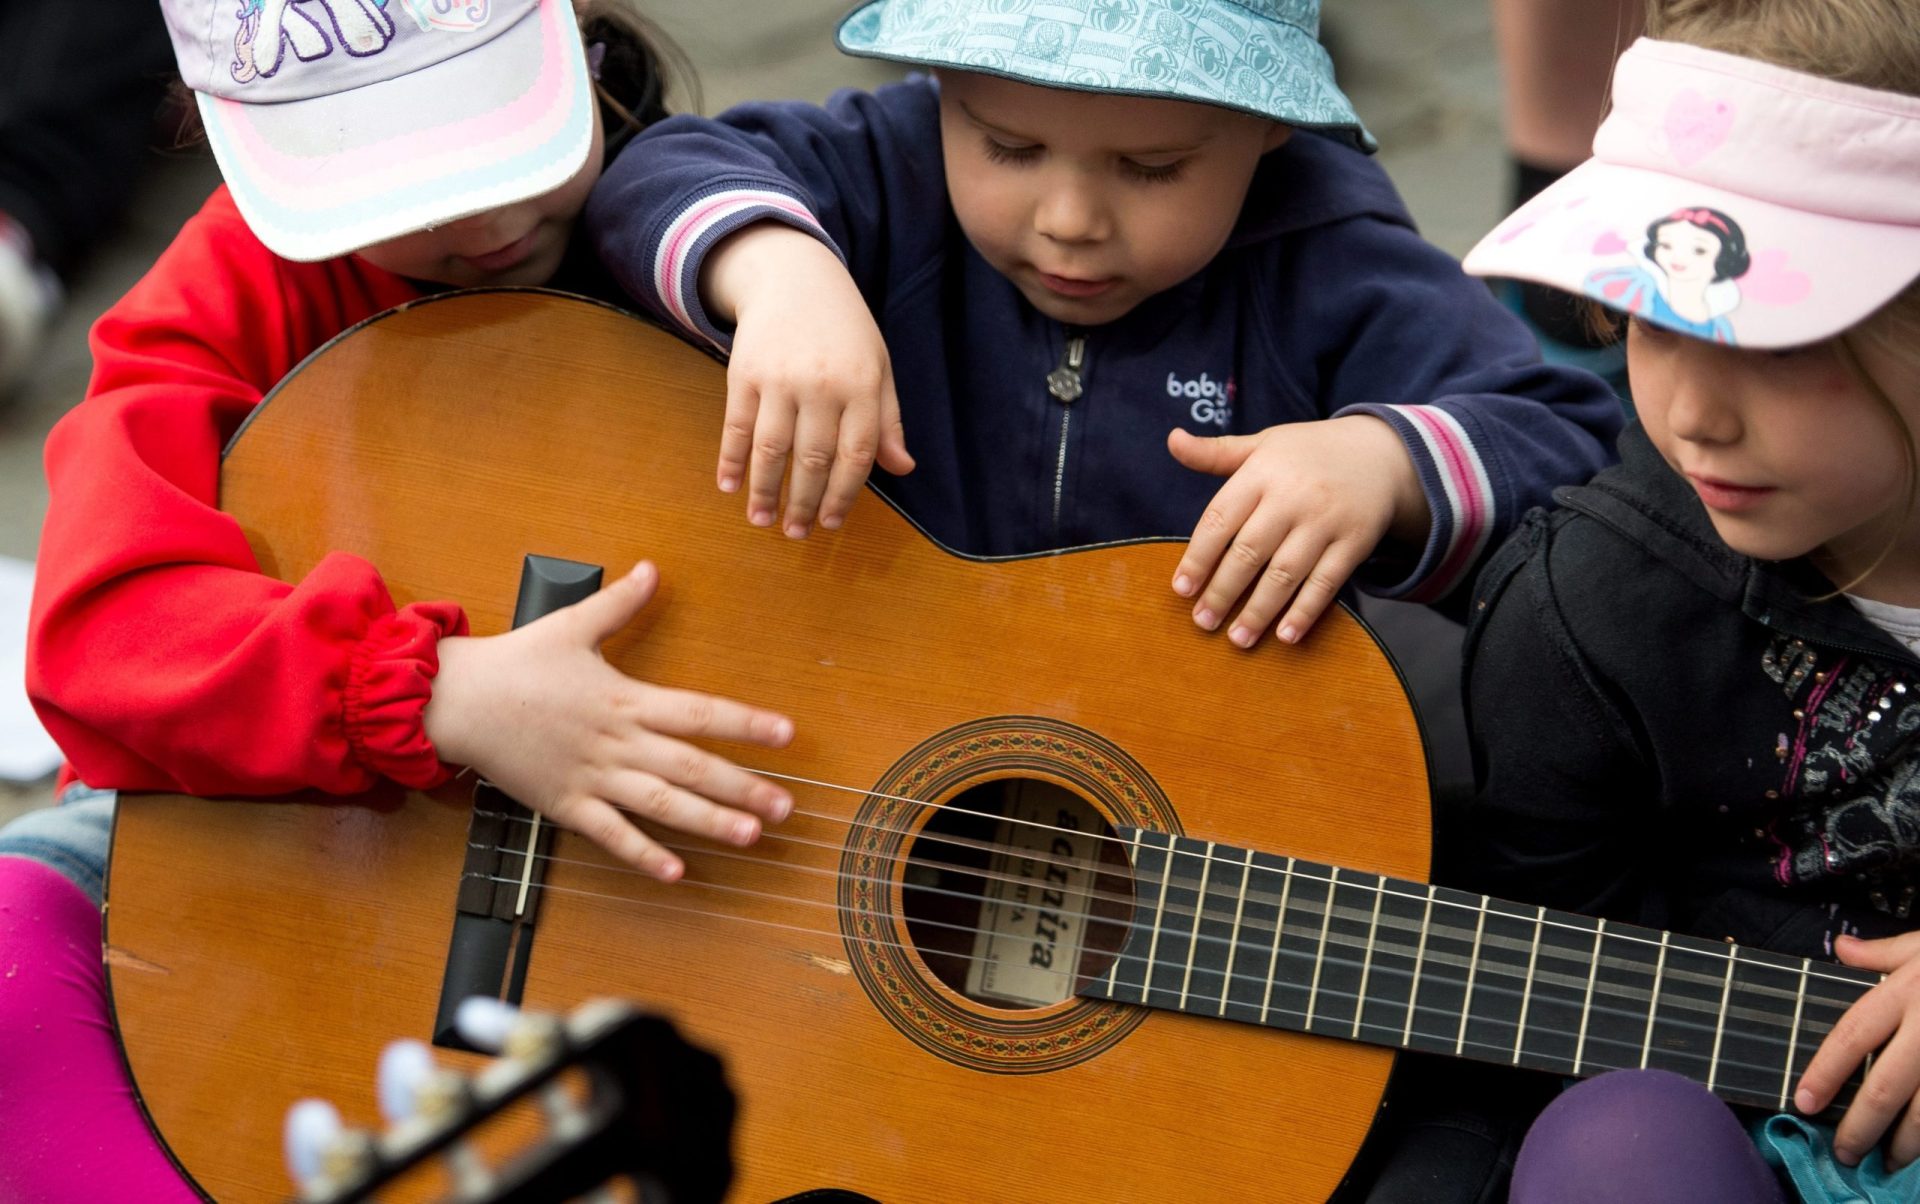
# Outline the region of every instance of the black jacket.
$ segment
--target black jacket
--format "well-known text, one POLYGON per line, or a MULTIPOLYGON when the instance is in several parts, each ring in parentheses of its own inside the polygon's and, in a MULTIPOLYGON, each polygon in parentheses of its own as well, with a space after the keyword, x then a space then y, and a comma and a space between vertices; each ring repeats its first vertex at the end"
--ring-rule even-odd
POLYGON ((1479 790, 1473 802, 1442 818, 1442 878, 1486 893, 1805 956, 1831 956, 1834 934, 1886 935, 1912 928, 1920 854, 1920 660, 1864 618, 1807 561, 1761 562, 1736 553, 1717 537, 1701 503, 1635 424, 1620 438, 1621 465, 1556 496, 1563 509, 1533 512, 1480 577, 1470 613, 1466 684, 1479 790))

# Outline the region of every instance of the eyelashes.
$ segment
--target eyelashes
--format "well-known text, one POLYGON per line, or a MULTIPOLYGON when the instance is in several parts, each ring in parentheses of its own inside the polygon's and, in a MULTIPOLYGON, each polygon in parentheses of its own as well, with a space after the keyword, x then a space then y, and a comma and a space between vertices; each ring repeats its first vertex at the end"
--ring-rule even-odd
MULTIPOLYGON (((989 136, 983 136, 981 145, 986 158, 993 163, 1014 166, 1026 166, 1038 161, 1043 149, 1040 145, 1009 146, 989 136)), ((1147 183, 1171 183, 1181 178, 1186 164, 1184 159, 1162 165, 1147 165, 1123 158, 1120 162, 1120 171, 1128 178, 1147 183)))

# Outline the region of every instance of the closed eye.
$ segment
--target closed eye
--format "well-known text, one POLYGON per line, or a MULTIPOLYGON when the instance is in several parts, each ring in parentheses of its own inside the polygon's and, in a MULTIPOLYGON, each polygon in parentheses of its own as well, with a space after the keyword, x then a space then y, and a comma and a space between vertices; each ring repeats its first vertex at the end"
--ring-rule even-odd
POLYGON ((1171 183, 1179 178, 1187 161, 1183 159, 1164 164, 1152 165, 1141 163, 1131 159, 1121 159, 1122 170, 1132 178, 1146 182, 1163 183, 1171 183))
POLYGON ((983 150, 987 158, 992 162, 1019 166, 1033 163, 1039 156, 1043 148, 1037 144, 1018 146, 1009 146, 990 136, 983 135, 983 150))

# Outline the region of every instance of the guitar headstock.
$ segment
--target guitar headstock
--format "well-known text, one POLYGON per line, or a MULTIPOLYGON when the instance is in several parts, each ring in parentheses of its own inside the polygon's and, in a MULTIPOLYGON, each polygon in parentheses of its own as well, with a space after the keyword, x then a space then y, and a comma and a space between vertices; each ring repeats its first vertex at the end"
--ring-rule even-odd
POLYGON ((612 1000, 586 1004, 567 1017, 521 1012, 493 999, 475 998, 462 1004, 457 1023, 470 1044, 500 1056, 471 1077, 436 1064, 430 1049, 419 1041, 395 1041, 382 1053, 378 1096, 390 1127, 382 1134, 342 1127, 337 1109, 323 1100, 303 1100, 289 1111, 285 1128, 287 1161, 303 1204, 340 1204, 377 1199, 384 1189, 438 1161, 452 1188, 436 1198, 446 1204, 532 1204, 560 1200, 638 1200, 650 1204, 718 1204, 732 1179, 730 1144, 735 1104, 717 1058, 685 1042, 668 1022, 612 1000), (509 1108, 536 1106, 543 1120, 541 1137, 495 1163, 482 1154, 480 1139, 509 1108))

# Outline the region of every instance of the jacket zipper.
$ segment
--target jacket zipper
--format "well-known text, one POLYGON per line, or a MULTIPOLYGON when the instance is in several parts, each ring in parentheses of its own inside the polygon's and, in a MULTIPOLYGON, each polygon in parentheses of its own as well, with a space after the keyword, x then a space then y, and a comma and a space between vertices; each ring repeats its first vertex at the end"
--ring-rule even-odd
POLYGON ((1059 364, 1046 378, 1048 393, 1062 404, 1059 442, 1053 493, 1052 522, 1054 536, 1059 534, 1072 406, 1084 393, 1083 372, 1086 365, 1086 340, 1084 335, 1073 333, 1070 327, 1066 346, 1059 364))

